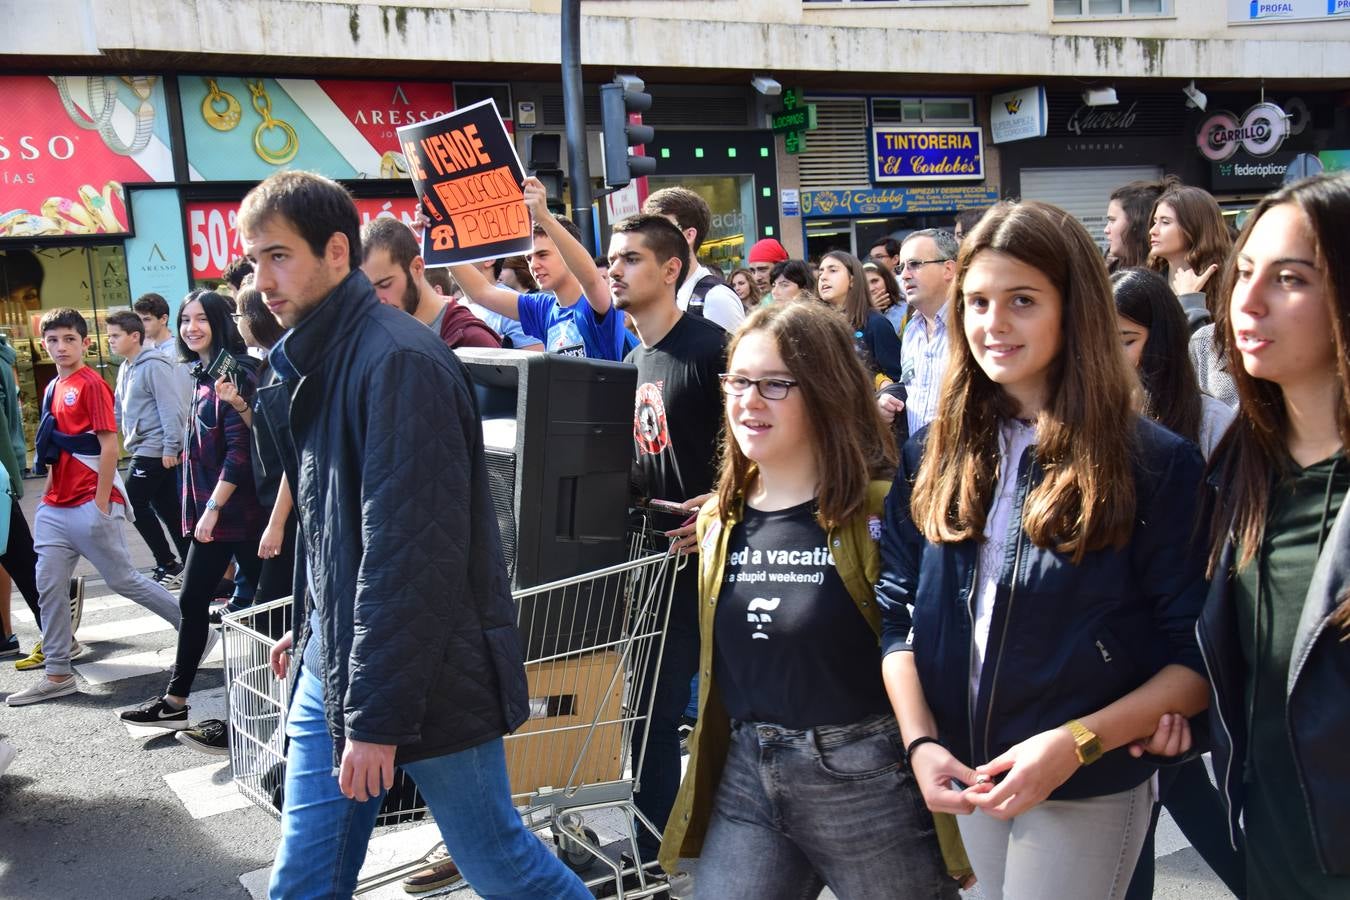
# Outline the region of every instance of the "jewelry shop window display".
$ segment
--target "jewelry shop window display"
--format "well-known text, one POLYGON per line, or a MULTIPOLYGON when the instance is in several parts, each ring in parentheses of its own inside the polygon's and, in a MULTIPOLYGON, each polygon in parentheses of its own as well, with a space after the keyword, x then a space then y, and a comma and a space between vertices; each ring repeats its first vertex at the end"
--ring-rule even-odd
MULTIPOLYGON (((0 333, 14 352, 14 365, 25 432, 31 452, 38 422, 42 394, 57 372, 42 343, 37 327, 45 310, 68 306, 79 310, 90 326, 90 344, 85 361, 114 387, 120 361, 108 348, 105 325, 108 312, 130 308, 131 301, 125 254, 120 244, 96 246, 68 247, 34 247, 6 246, 0 253, 0 333)), ((6 354, 0 348, 0 360, 6 354)))

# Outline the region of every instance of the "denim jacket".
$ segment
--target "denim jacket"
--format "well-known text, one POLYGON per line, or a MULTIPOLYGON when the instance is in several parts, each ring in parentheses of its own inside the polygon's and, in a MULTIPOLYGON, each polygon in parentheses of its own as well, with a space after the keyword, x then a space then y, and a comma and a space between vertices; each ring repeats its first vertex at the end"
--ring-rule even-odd
MULTIPOLYGON (((1205 595, 1204 556, 1196 529, 1203 463, 1196 447, 1144 418, 1135 417, 1136 524, 1128 544, 1089 552, 1075 565, 1066 554, 1033 545, 1022 528, 1021 510, 1026 497, 1043 476, 1031 447, 1019 462, 1015 513, 1011 518, 978 692, 971 700, 970 673, 979 544, 976 540, 935 544, 924 540, 909 515, 912 482, 920 463, 926 431, 907 442, 886 508, 881 546, 882 568, 876 594, 883 613, 882 653, 911 651, 943 744, 959 759, 973 767, 992 760, 1023 739, 1100 709, 1135 689, 1168 664, 1177 663, 1205 673, 1193 631, 1205 595)), ((1049 799, 1079 799, 1124 791, 1144 782, 1158 766, 1152 757, 1133 759, 1124 746, 1079 769, 1049 799)))
MULTIPOLYGON (((698 697, 698 722, 690 739, 688 766, 666 827, 659 858, 664 870, 674 873, 679 858, 699 856, 712 815, 714 799, 730 747, 730 719, 715 684, 713 628, 731 531, 742 518, 742 506, 729 510, 723 522, 715 499, 703 505, 698 518, 699 609, 700 653, 698 697)), ((881 617, 872 592, 880 569, 875 531, 889 484, 874 480, 869 486, 864 515, 827 533, 837 572, 858 609, 873 630, 880 633, 881 617)), ((939 813, 934 818, 945 861, 952 877, 963 878, 972 872, 953 819, 939 813)))

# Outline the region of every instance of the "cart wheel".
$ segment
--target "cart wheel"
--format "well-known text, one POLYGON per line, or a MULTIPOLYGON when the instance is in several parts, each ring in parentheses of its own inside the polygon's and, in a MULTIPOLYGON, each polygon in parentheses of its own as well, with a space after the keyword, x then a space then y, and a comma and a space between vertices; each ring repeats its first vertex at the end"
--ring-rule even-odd
MULTIPOLYGON (((584 846, 563 834, 555 833, 554 838, 559 850, 560 858, 571 869, 576 872, 586 870, 595 860, 594 855, 584 846)), ((599 846, 599 839, 597 833, 588 826, 583 826, 582 831, 586 839, 595 846, 599 846)))

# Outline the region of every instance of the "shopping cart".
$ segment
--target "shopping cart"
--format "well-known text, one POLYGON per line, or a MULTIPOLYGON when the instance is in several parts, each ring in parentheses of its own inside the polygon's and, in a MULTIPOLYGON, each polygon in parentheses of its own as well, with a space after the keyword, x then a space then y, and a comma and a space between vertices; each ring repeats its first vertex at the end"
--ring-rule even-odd
MULTIPOLYGON (((668 896, 666 880, 635 862, 639 829, 661 834, 633 803, 647 743, 642 739, 630 759, 629 747, 650 716, 653 690, 640 697, 643 685, 659 670, 676 574, 686 561, 656 549, 645 527, 631 534, 629 561, 573 578, 515 592, 519 626, 525 638, 530 708, 529 720, 504 742, 514 803, 532 831, 549 831, 562 859, 605 896, 636 898, 668 896), (620 841, 604 846, 584 816, 604 810, 618 811, 624 834, 620 841)), ((253 803, 279 816, 284 782, 284 721, 291 685, 272 676, 268 657, 275 635, 289 626, 290 600, 281 600, 228 615, 223 620, 231 764, 236 785, 253 803)), ((429 815, 411 779, 399 769, 381 808, 376 826, 399 824, 429 815)), ((360 895, 426 866, 430 853, 361 881, 356 893, 360 895)))

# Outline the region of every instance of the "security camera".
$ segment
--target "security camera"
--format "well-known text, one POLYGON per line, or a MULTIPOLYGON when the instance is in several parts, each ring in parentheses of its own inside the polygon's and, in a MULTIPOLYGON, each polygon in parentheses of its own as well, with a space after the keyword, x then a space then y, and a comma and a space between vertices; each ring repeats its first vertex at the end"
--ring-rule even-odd
POLYGON ((1115 88, 1112 86, 1090 87, 1082 93, 1084 105, 1091 107, 1117 105, 1119 101, 1115 88))
POLYGON ((1197 88, 1193 79, 1188 85, 1182 88, 1182 92, 1187 97, 1187 108, 1195 108, 1201 111, 1205 111, 1207 106, 1207 96, 1197 88))
POLYGON ((752 84, 758 93, 768 96, 779 96, 782 92, 782 87, 781 83, 772 77, 761 75, 757 75, 752 77, 752 84))

